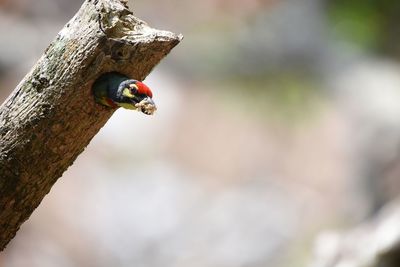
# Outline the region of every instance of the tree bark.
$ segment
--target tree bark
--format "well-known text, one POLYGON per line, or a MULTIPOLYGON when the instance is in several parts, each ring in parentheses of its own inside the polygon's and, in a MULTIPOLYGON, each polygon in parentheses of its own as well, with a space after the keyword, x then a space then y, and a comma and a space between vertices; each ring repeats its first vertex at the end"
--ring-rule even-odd
POLYGON ((183 36, 150 28, 146 23, 134 17, 123 0, 86 0, 79 11, 65 26, 46 50, 44 54, 0 108, 0 250, 2 250, 15 235, 20 226, 40 203, 56 181, 84 149, 93 137, 108 120, 115 110, 95 103, 91 89, 93 83, 102 73, 115 71, 137 80, 143 80, 157 63, 181 40, 183 36))

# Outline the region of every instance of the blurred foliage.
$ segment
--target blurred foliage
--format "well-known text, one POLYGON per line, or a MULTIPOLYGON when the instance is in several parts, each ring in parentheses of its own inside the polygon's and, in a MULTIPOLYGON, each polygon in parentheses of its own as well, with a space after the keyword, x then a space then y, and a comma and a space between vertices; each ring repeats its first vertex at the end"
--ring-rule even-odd
POLYGON ((386 0, 382 1, 370 0, 330 0, 328 8, 331 21, 334 25, 334 31, 337 37, 346 39, 356 44, 361 48, 380 53, 393 56, 400 59, 400 49, 399 45, 400 41, 400 29, 398 26, 400 22, 400 1, 396 0, 386 0))
POLYGON ((322 102, 322 92, 317 81, 310 79, 310 75, 287 71, 289 72, 278 72, 265 74, 263 77, 237 76, 218 84, 222 99, 230 102, 230 106, 238 107, 255 116, 259 116, 262 121, 267 117, 279 121, 288 123, 293 126, 311 119, 314 115, 319 114, 322 102))

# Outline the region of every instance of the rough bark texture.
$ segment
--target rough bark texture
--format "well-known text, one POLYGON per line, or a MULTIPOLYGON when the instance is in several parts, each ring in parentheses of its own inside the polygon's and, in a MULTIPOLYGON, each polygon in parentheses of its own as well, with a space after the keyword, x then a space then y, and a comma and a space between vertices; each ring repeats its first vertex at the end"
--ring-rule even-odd
POLYGON ((61 31, 36 64, 0 108, 0 250, 2 250, 15 235, 20 226, 40 203, 56 181, 84 149, 99 130, 113 114, 114 110, 95 103, 91 90, 92 84, 102 73, 116 71, 138 80, 143 80, 157 63, 180 41, 182 37, 169 32, 152 29, 142 21, 134 17, 123 0, 86 0, 80 10, 61 31))

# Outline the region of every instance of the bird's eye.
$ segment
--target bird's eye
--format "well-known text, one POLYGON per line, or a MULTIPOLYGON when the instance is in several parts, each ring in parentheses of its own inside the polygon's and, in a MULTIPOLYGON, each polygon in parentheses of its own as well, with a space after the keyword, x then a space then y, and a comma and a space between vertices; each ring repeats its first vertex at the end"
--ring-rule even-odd
POLYGON ((136 94, 138 90, 138 89, 137 85, 132 83, 132 84, 129 85, 129 89, 132 94, 136 94))

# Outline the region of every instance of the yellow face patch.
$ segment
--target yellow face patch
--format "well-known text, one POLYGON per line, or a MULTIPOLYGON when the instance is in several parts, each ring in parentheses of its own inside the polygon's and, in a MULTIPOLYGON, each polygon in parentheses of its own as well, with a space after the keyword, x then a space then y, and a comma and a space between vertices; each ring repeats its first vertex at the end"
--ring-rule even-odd
POLYGON ((129 98, 133 98, 135 97, 131 92, 129 88, 124 88, 122 95, 129 98))

